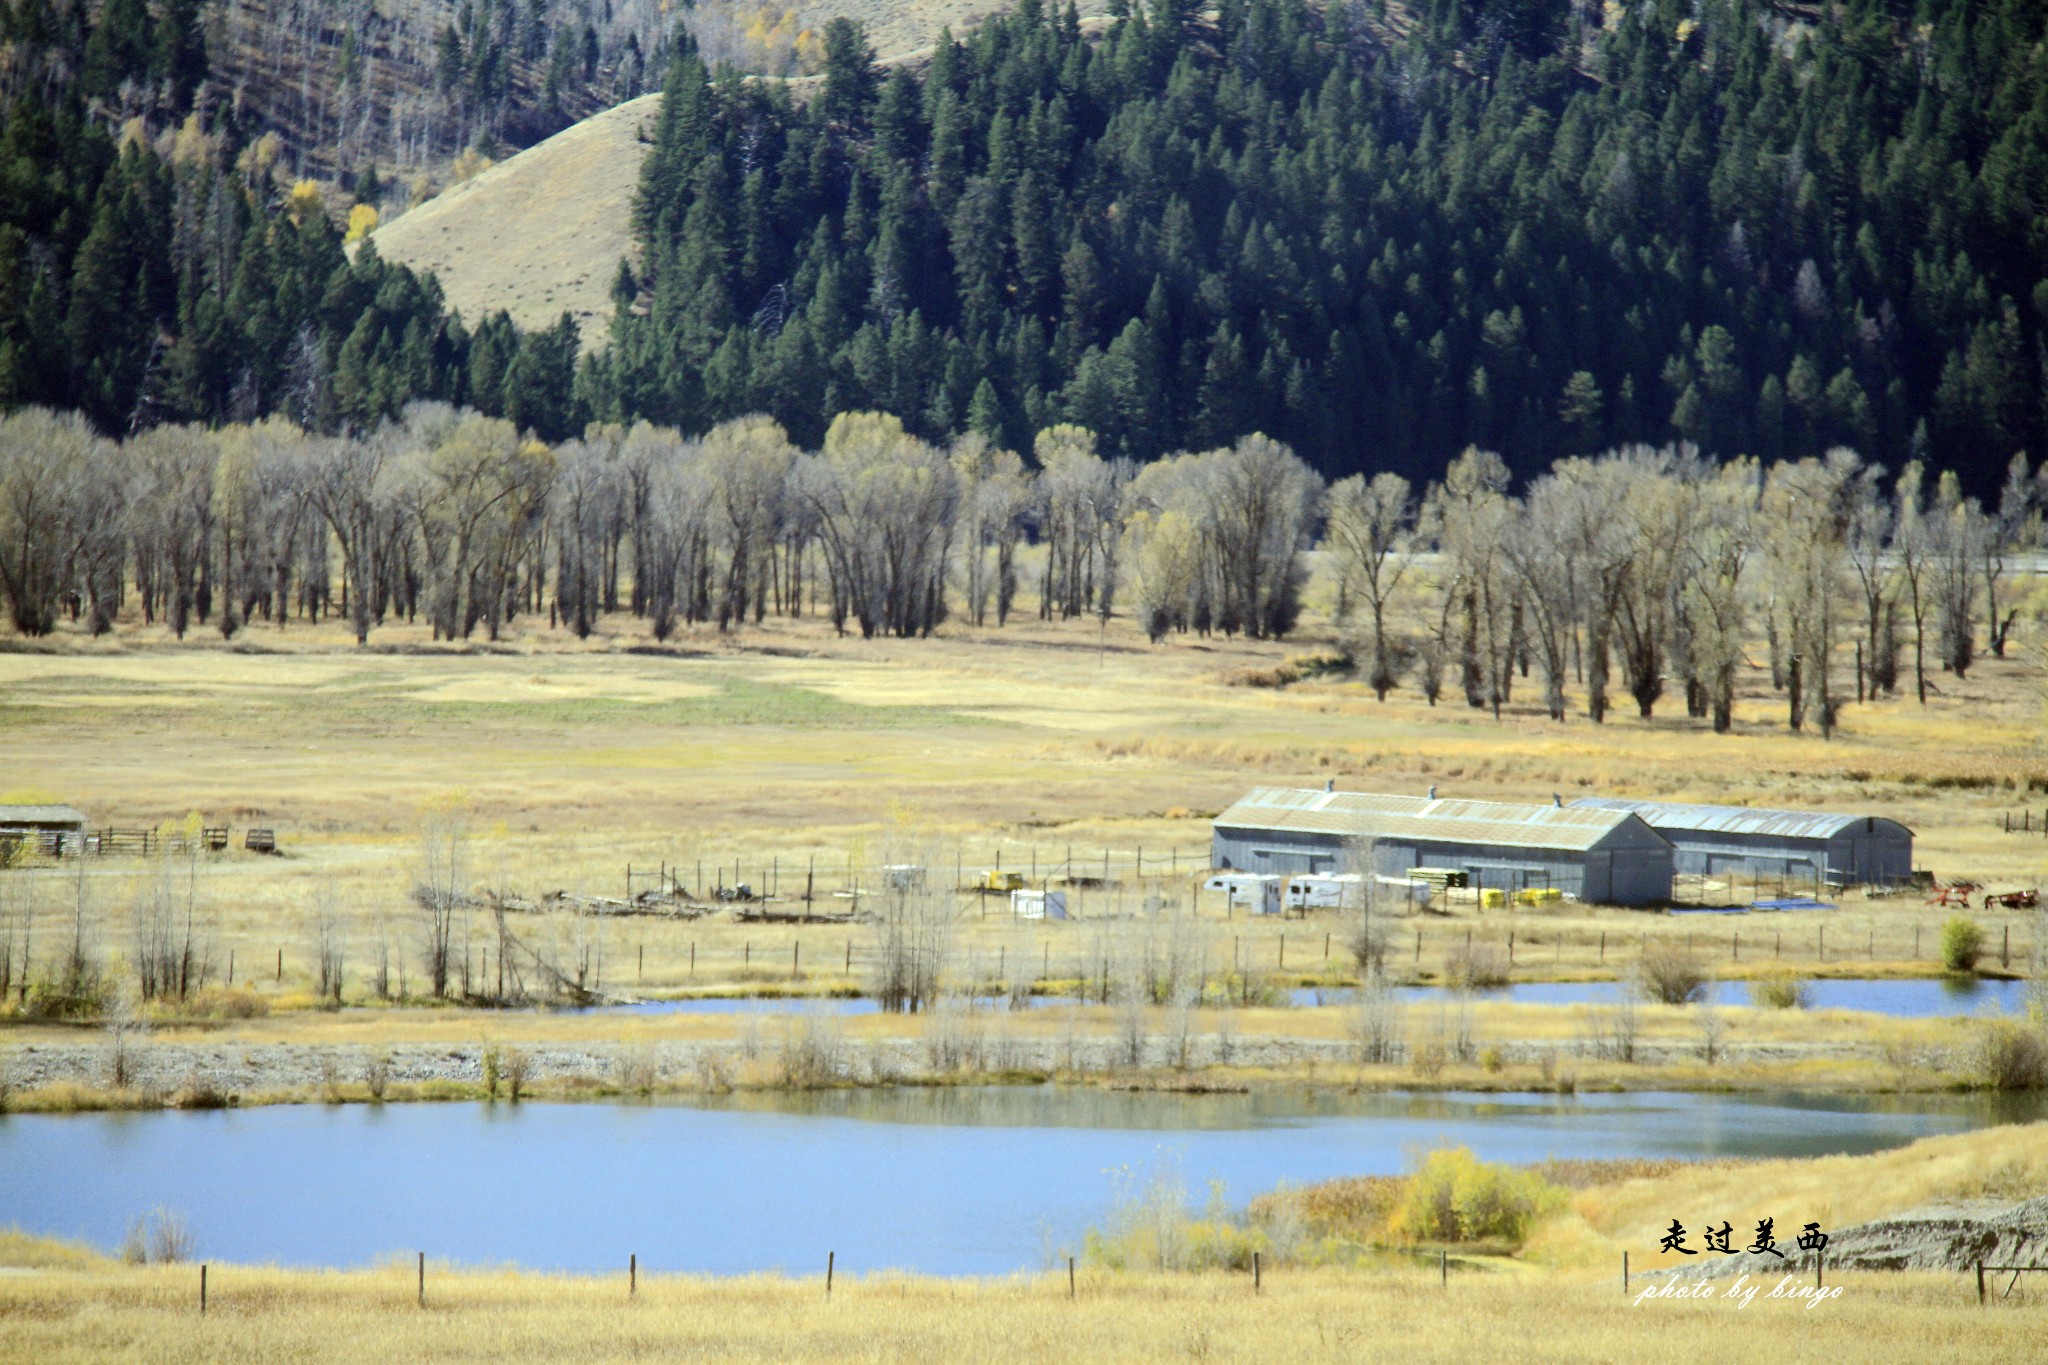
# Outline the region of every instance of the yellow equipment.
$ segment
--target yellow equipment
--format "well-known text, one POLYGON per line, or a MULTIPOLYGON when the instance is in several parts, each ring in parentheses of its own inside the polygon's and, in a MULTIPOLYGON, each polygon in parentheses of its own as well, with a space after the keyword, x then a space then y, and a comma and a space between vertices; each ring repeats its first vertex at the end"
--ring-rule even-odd
POLYGON ((1007 893, 1025 888, 1025 878, 1020 873, 990 869, 983 871, 981 889, 990 892, 1007 893))

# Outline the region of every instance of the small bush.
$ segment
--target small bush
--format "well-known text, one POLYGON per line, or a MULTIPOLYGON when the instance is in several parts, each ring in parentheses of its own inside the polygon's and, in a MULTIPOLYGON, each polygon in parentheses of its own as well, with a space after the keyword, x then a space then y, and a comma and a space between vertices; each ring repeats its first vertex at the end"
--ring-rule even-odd
POLYGON ((1478 943, 1455 948, 1449 956, 1446 966, 1446 982, 1454 988, 1477 989, 1497 988, 1507 985, 1510 979, 1510 971, 1505 949, 1495 944, 1478 943))
POLYGON ((480 1062, 482 1082, 489 1100, 494 1101, 498 1098, 503 1076, 503 1055, 496 1043, 486 1043, 482 1049, 480 1062))
POLYGON ((190 1260, 194 1250, 194 1238, 182 1220, 168 1209, 160 1207, 151 1213, 134 1219, 130 1224, 119 1250, 120 1259, 130 1264, 174 1264, 190 1260))
POLYGON ((503 1061, 504 1071, 509 1097, 516 1104, 521 1098, 532 1077, 532 1065, 529 1055, 521 1049, 506 1049, 503 1061))
POLYGON ((384 1100, 391 1079, 391 1060, 388 1052, 379 1052, 367 1058, 364 1067, 364 1081, 371 1100, 380 1103, 384 1100))
POLYGON ((1790 969, 1777 969, 1756 978, 1750 985, 1750 1001, 1755 1007, 1771 1009, 1805 1009, 1811 1007, 1811 982, 1790 969))
POLYGON ((1519 1246, 1539 1219, 1564 1207, 1567 1193, 1529 1171, 1481 1161, 1466 1147, 1430 1151, 1409 1179, 1394 1216, 1394 1229, 1407 1240, 1457 1243, 1488 1242, 1519 1246))
POLYGON ((1639 980, 1649 999, 1667 1004, 1680 1005, 1691 1003, 1704 997, 1709 977, 1704 965, 1693 953, 1675 944, 1660 940, 1649 943, 1641 956, 1639 980))
POLYGON ((1975 921, 1962 916, 1952 916, 1943 927, 1941 941, 1942 960, 1947 971, 1958 973, 1973 973, 1983 950, 1984 937, 1982 928, 1975 921))
POLYGON ((821 1015, 807 1013, 786 1023, 778 1051, 776 1075, 778 1085, 788 1089, 807 1090, 826 1088, 838 1082, 844 1070, 843 1045, 836 1021, 821 1015))
POLYGON ((74 971, 61 978, 36 980, 29 988, 24 1014, 31 1019, 72 1020, 98 1019, 105 1014, 112 1000, 111 983, 96 971, 74 971))
POLYGON ((2001 1091, 2027 1091, 2048 1089, 2048 1033, 2028 1022, 2009 1019, 1993 1019, 1982 1023, 1976 1046, 1976 1069, 1984 1084, 2001 1091))
POLYGON ((192 994, 182 1012, 189 1017, 224 1020, 245 1020, 267 1017, 270 1011, 269 1002, 250 988, 206 987, 192 994))
POLYGON ((662 1057, 652 1044, 641 1042, 628 1045, 619 1054, 614 1065, 620 1088, 629 1093, 648 1096, 663 1084, 665 1070, 662 1057))

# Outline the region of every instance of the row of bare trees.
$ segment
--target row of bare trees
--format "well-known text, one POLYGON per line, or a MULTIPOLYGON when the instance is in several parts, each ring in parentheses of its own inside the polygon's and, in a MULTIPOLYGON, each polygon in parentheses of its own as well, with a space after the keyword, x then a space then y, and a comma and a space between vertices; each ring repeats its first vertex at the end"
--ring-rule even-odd
POLYGON ((1940 672, 1966 676, 1980 647, 2004 656, 2019 610, 2015 558, 2039 542, 2048 478, 2016 456, 1993 507, 1915 462, 1894 475, 1843 449, 1799 463, 1709 462, 1688 447, 1634 448, 1562 462, 1517 494, 1498 455, 1469 450, 1420 493, 1397 475, 1353 476, 1330 488, 1288 448, 1265 437, 1140 465, 1101 458, 1087 429, 1059 425, 1038 434, 1030 462, 973 434, 934 447, 884 413, 843 413, 815 452, 798 450, 769 418, 742 417, 694 438, 650 426, 597 425, 552 449, 500 420, 429 403, 361 438, 314 437, 276 418, 253 426, 155 428, 121 444, 99 438, 79 419, 31 409, 0 419, 0 584, 16 631, 45 635, 66 617, 103 633, 135 592, 144 620, 232 635, 249 623, 345 616, 360 643, 382 622, 424 619, 437 639, 496 638, 522 614, 587 637, 605 614, 629 610, 665 640, 679 628, 819 613, 864 635, 925 636, 956 611, 977 625, 1007 623, 1023 586, 1021 546, 1036 541, 1038 611, 1047 619, 1134 613, 1154 640, 1187 631, 1281 637, 1298 624, 1309 552, 1319 534, 1337 589, 1336 614, 1361 670, 1381 697, 1408 680, 1433 704, 1451 686, 1496 715, 1526 678, 1559 720, 1574 689, 1597 722, 1623 693, 1646 718, 1674 691, 1690 714, 1729 728, 1737 677, 1759 639, 1793 725, 1832 730, 1840 703, 1910 688, 1924 702, 1940 672))
POLYGON ((1330 490, 1324 548, 1336 558, 1340 618, 1350 624, 1361 665, 1382 699, 1407 676, 1434 705, 1454 668, 1468 704, 1500 714, 1518 677, 1536 675, 1549 716, 1564 719, 1568 684, 1582 689, 1589 718, 1603 721, 1619 688, 1647 719, 1670 690, 1680 690, 1687 714, 1730 729, 1736 681, 1754 641, 1764 642, 1773 686, 1786 695, 1788 724, 1832 733, 1840 704, 1910 688, 1924 704, 1936 669, 1965 677, 1979 646, 2003 658, 2019 613, 2012 581, 2017 555, 2040 544, 2048 474, 2015 455, 1994 508, 1964 494, 1957 477, 1912 463, 1894 476, 1848 451, 1765 467, 1750 459, 1714 464, 1687 447, 1632 447, 1595 459, 1567 459, 1514 497, 1506 465, 1492 453, 1469 450, 1420 496, 1399 476, 1351 477, 1330 490))
POLYGON ((360 644, 383 622, 424 619, 437 639, 498 638, 512 619, 528 612, 585 637, 607 612, 632 611, 665 640, 680 627, 819 613, 864 635, 925 636, 957 609, 978 625, 1009 621, 1020 591, 1019 548, 1034 535, 1046 545, 1039 595, 1045 617, 1110 616, 1121 581, 1133 577, 1150 633, 1192 629, 1277 637, 1293 626, 1322 482, 1283 445, 1255 436, 1223 450, 1135 466, 1100 458, 1088 430, 1056 426, 1037 439, 1037 467, 973 434, 935 447, 886 414, 846 413, 833 422, 818 452, 799 451, 770 419, 738 418, 693 439, 653 426, 593 424, 580 438, 549 448, 503 420, 424 403, 363 438, 313 436, 279 419, 215 429, 163 426, 116 444, 73 417, 30 408, 0 420, 0 582, 17 632, 46 635, 67 617, 103 634, 134 592, 144 619, 182 636, 198 625, 231 637, 250 623, 345 617, 360 644))

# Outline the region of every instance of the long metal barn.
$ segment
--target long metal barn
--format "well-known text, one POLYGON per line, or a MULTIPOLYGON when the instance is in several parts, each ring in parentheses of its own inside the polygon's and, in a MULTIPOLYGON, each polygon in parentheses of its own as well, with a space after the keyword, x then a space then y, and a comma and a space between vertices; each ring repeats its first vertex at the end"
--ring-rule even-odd
POLYGON ((1371 840, 1376 874, 1398 876, 1418 867, 1464 871, 1473 887, 1513 892, 1530 888, 1553 888, 1588 902, 1636 906, 1668 901, 1672 896, 1674 864, 1672 844, 1634 813, 1542 804, 1521 804, 1316 790, 1261 788, 1253 791, 1214 819, 1211 862, 1218 869, 1286 875, 1346 870, 1354 849, 1371 840))
POLYGON ((1901 823, 1878 816, 1777 810, 1588 796, 1572 802, 1572 808, 1636 813, 1674 845, 1676 872, 1692 875, 1769 878, 1836 886, 1891 885, 1908 881, 1913 867, 1913 831, 1901 823))

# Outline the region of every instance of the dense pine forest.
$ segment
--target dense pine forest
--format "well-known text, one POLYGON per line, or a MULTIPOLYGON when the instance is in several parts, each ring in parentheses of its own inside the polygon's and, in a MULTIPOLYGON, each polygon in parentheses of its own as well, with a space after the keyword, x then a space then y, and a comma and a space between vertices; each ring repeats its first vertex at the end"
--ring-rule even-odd
POLYGON ((1011 450, 1060 422, 1094 431, 1105 454, 1143 459, 1275 435, 1329 479, 1368 469, 1428 479, 1467 446, 1498 450, 1519 479, 1574 453, 1683 440, 1711 455, 1795 459, 1845 444, 1892 470, 1925 458, 1992 498, 2013 453, 2043 447, 2048 262, 2048 14, 2025 0, 1847 0, 1827 7, 1718 0, 1587 5, 1557 0, 1231 0, 1216 11, 1168 0, 1091 22, 1028 0, 912 66, 878 67, 857 25, 828 26, 816 82, 747 79, 677 31, 635 217, 645 260, 620 267, 610 344, 583 359, 573 323, 522 337, 503 316, 451 317, 433 281, 344 244, 388 187, 368 161, 344 184, 298 179, 292 146, 236 112, 198 2, 11 0, 0 146, 0 405, 79 409, 105 434, 280 414, 314 432, 368 431, 423 397, 464 405, 559 442, 593 421, 647 420, 689 433, 757 411, 814 447, 837 412, 884 410, 927 439, 974 431, 1011 450))
POLYGON ((927 436, 973 428, 1016 450, 1054 421, 1077 422, 1134 458, 1221 445, 1252 430, 1279 436, 1331 477, 1366 468, 1429 476, 1468 444, 1502 451, 1517 475, 1621 442, 1689 440, 1711 454, 1799 458, 1845 443, 1891 468, 1924 454, 1990 494, 2014 451, 2043 444, 2043 327, 2048 297, 2048 11, 2026 0, 1849 0, 1821 6, 1742 0, 1652 0, 1591 6, 1555 0, 1225 1, 1218 12, 1166 0, 1089 27, 1037 0, 939 47, 924 73, 878 72, 850 25, 829 28, 823 85, 812 99, 680 56, 667 75, 663 118, 640 193, 645 272, 619 281, 614 343, 586 377, 585 397, 599 417, 644 416, 692 430, 751 410, 771 413, 809 444, 838 410, 885 408, 927 436))
MULTIPOLYGON (((8 14, 11 102, 0 125, 0 409, 30 405, 79 410, 103 433, 123 436, 168 421, 220 422, 276 414, 314 430, 362 429, 422 397, 461 402, 557 436, 566 434, 577 343, 573 325, 522 338, 501 315, 477 321, 474 333, 446 312, 433 279, 381 261, 368 242, 350 260, 330 192, 281 172, 281 139, 243 124, 214 78, 198 4, 174 0, 153 14, 140 0, 111 0, 91 24, 82 10, 20 0, 8 14)), ((378 194, 376 171, 366 166, 353 187, 365 208, 378 194)))

